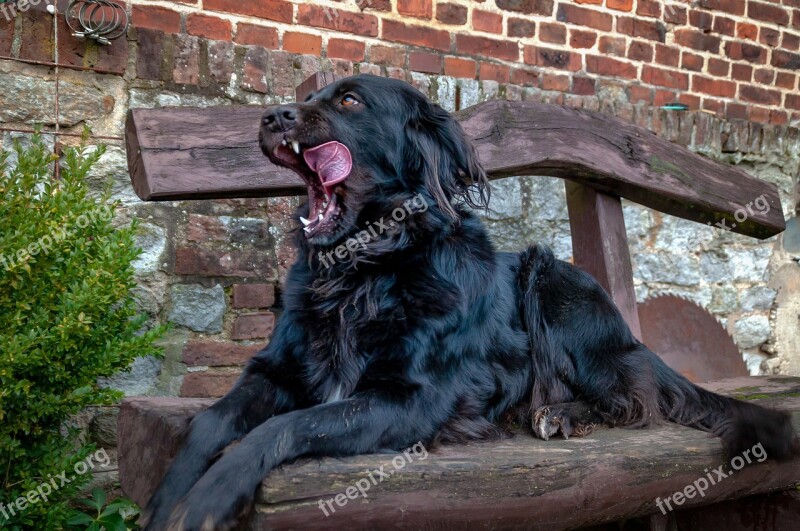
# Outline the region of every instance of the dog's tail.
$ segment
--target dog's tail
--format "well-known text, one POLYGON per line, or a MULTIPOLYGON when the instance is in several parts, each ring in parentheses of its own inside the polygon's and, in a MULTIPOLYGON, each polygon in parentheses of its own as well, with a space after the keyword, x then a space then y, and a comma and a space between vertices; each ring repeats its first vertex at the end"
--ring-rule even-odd
POLYGON ((717 394, 695 385, 669 367, 654 353, 636 339, 608 295, 590 275, 569 264, 556 260, 548 247, 538 244, 521 255, 519 280, 522 318, 531 342, 534 378, 532 408, 577 400, 592 402, 601 419, 613 425, 638 427, 666 420, 709 432, 720 437, 729 456, 738 455, 760 443, 770 458, 785 459, 798 453, 798 445, 789 414, 717 394))

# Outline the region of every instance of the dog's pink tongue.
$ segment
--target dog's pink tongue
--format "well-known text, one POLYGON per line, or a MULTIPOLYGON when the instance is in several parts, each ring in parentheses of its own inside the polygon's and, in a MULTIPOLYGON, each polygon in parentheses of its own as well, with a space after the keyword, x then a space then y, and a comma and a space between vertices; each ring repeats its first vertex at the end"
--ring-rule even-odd
POLYGON ((318 174, 324 186, 328 187, 342 181, 348 177, 352 168, 352 160, 350 152, 346 146, 336 141, 332 141, 307 150, 303 154, 305 161, 312 170, 318 174))

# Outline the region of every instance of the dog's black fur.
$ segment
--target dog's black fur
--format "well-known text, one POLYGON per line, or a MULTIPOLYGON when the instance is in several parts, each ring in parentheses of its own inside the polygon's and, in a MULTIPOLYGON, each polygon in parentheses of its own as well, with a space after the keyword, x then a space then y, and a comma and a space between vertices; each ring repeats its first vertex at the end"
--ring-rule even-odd
POLYGON ((297 229, 298 259, 290 271, 283 292, 284 307, 269 345, 252 359, 232 392, 192 420, 186 442, 147 507, 147 529, 229 529, 248 511, 260 481, 276 466, 301 456, 345 456, 408 447, 416 442, 459 441, 499 437, 510 414, 522 416, 538 437, 584 435, 595 422, 641 427, 664 419, 720 435, 730 456, 761 443, 770 457, 781 459, 791 456, 795 439, 787 414, 713 394, 688 382, 634 338, 612 301, 591 276, 555 258, 547 247, 535 246, 519 254, 496 253, 481 222, 464 205, 487 203, 487 177, 457 121, 404 82, 360 75, 333 83, 301 103, 267 108, 260 136, 261 147, 270 160, 296 170, 309 184, 309 203, 299 210, 306 217, 322 192, 318 176, 281 141, 297 140, 302 150, 335 140, 349 147, 353 163, 351 175, 335 187, 335 221, 311 235, 297 229), (378 238, 329 267, 321 262, 326 252, 415 197, 423 197, 430 208, 418 210, 378 238))

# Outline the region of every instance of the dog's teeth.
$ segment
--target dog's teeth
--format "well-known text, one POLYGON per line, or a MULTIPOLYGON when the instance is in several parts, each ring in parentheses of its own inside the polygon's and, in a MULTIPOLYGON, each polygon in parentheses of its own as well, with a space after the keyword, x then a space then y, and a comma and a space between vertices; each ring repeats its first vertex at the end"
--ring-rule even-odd
POLYGON ((308 227, 304 227, 304 231, 307 233, 310 232, 311 229, 308 227))
POLYGON ((320 213, 318 217, 318 221, 320 221, 321 222, 324 218, 323 214, 320 213))
POLYGON ((287 146, 287 140, 285 139, 284 138, 281 142, 281 143, 283 146, 287 146))
POLYGON ((292 142, 292 147, 295 153, 298 155, 300 154, 300 149, 299 142, 295 140, 293 141, 292 142))
POLYGON ((312 223, 311 221, 301 216, 300 215, 300 220, 303 224, 306 227, 312 223))

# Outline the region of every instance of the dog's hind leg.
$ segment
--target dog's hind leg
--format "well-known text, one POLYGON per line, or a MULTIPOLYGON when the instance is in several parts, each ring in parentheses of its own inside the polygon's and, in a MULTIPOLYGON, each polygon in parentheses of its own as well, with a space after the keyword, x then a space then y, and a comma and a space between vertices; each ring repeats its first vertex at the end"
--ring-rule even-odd
POLYGON ((604 420, 593 404, 581 401, 572 402, 543 406, 533 412, 532 428, 535 436, 545 440, 560 434, 563 438, 576 437, 582 437, 590 434, 596 425, 604 420))

